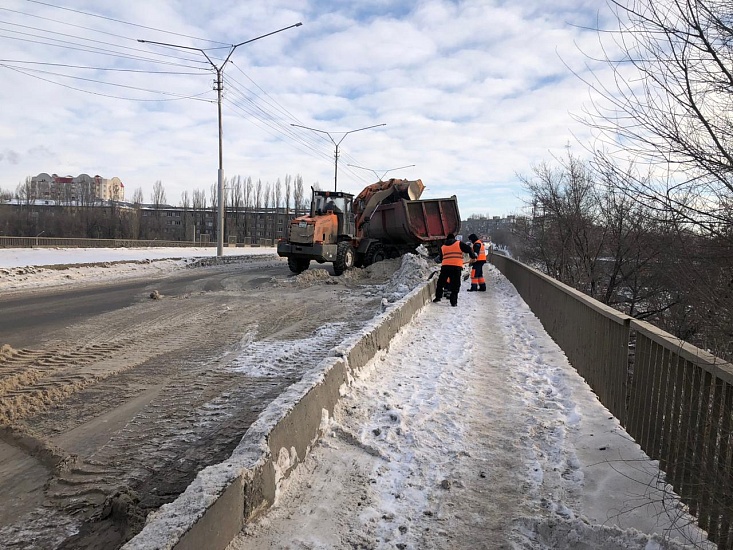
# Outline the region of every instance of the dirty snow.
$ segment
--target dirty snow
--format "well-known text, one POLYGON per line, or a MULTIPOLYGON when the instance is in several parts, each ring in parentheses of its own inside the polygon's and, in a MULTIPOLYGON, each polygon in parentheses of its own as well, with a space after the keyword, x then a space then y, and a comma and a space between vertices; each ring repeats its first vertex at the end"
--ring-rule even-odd
MULTIPOLYGON (((278 491, 277 505, 230 544, 230 550, 249 548, 388 548, 645 549, 711 548, 659 475, 655 462, 649 460, 580 378, 508 281, 493 266, 486 266, 489 292, 472 294, 462 292, 457 309, 430 303, 396 337, 391 347, 368 364, 337 407, 334 417, 324 420, 324 438, 278 491)), ((14 268, 33 265, 19 250, 0 250, 0 289, 41 286, 64 281, 55 270, 18 274, 14 268)), ((406 256, 396 267, 394 277, 382 288, 385 308, 394 307, 415 284, 420 284, 435 266, 418 256, 406 256)), ((152 260, 144 251, 90 250, 82 256, 78 250, 44 250, 36 265, 152 260)), ((103 267, 78 267, 80 277, 99 277, 95 270, 121 277, 138 272, 123 263, 103 267)), ((215 467, 205 470, 195 483, 218 486, 231 474, 215 467)), ((156 249, 154 258, 180 258, 191 249, 156 249)), ((181 261, 160 260, 156 269, 178 269, 181 261)), ((273 249, 246 249, 246 253, 274 253, 273 249)), ((317 339, 329 334, 327 325, 313 336, 317 339)), ((265 363, 277 352, 261 350, 265 363)), ((364 276, 365 269, 344 276, 364 276)), ((244 355, 239 366, 248 369, 244 355)))

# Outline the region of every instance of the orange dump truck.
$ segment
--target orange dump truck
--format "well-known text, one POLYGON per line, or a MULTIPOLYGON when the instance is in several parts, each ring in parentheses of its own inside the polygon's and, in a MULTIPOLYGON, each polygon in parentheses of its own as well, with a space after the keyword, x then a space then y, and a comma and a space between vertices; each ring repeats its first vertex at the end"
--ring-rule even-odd
POLYGON ((290 222, 287 238, 279 241, 277 249, 278 255, 287 258, 290 270, 297 274, 307 269, 312 260, 319 263, 332 262, 335 274, 339 275, 351 267, 363 267, 386 258, 395 258, 414 250, 422 244, 434 255, 449 233, 459 234, 460 218, 456 197, 420 200, 424 187, 421 180, 390 179, 369 185, 357 196, 348 193, 312 190, 311 213, 294 219, 290 222))

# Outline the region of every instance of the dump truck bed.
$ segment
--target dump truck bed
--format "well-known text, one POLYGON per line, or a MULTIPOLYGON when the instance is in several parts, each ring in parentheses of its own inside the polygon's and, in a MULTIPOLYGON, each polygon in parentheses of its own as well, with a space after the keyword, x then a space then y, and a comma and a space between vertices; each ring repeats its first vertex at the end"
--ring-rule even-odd
POLYGON ((449 233, 458 234, 460 227, 460 216, 456 196, 448 198, 412 200, 402 200, 388 204, 381 204, 372 215, 364 236, 375 239, 379 239, 397 244, 424 244, 428 245, 439 241, 443 241, 449 233))

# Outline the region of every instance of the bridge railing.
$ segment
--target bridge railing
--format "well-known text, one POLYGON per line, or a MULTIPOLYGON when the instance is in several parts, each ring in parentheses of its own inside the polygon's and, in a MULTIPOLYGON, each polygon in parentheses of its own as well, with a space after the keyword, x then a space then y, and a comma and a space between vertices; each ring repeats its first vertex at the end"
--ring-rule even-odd
POLYGON ((571 364, 586 381, 602 402, 650 457, 658 460, 666 480, 698 519, 698 524, 721 549, 733 549, 733 365, 681 340, 645 322, 633 319, 515 260, 499 254, 492 254, 490 260, 509 280, 542 323, 548 333, 565 353, 571 364))

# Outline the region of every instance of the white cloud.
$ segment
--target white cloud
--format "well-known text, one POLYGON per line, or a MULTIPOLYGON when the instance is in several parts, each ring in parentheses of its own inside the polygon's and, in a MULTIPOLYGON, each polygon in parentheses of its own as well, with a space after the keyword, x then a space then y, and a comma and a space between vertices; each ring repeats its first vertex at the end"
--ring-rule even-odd
POLYGON ((480 213, 503 215, 517 212, 522 205, 516 174, 588 132, 571 118, 587 100, 587 88, 563 63, 583 72, 585 60, 578 50, 595 51, 595 35, 579 27, 593 25, 597 4, 584 0, 565 0, 548 5, 543 2, 462 1, 374 2, 267 1, 231 2, 134 1, 111 5, 68 0, 66 10, 19 0, 10 0, 0 16, 10 24, 0 25, 2 59, 134 69, 177 70, 197 73, 181 75, 100 71, 0 62, 4 81, 0 101, 11 106, 0 121, 0 149, 3 153, 0 187, 11 190, 28 176, 44 172, 64 174, 87 173, 121 177, 129 195, 139 186, 147 198, 156 179, 163 182, 170 202, 175 202, 184 190, 207 189, 215 182, 218 165, 218 130, 213 71, 201 52, 137 43, 137 38, 204 48, 219 65, 229 52, 228 46, 303 21, 303 25, 239 47, 224 70, 223 143, 225 177, 240 175, 272 182, 287 175, 301 174, 308 185, 318 181, 325 187, 332 183, 334 147, 325 135, 291 127, 291 122, 330 132, 337 140, 350 130, 385 122, 385 127, 348 135, 340 146, 339 181, 343 189, 357 192, 374 178, 371 172, 347 167, 350 163, 378 171, 412 164, 416 167, 389 173, 389 177, 422 178, 431 193, 457 194, 463 214, 480 213), (66 42, 61 48, 12 38, 22 24, 50 30, 66 42), (152 65, 137 59, 119 58, 119 52, 149 58, 164 56, 185 67, 152 65), (78 51, 76 43, 118 52, 111 55, 78 51), (85 81, 38 73, 20 74, 31 69, 85 77, 85 81), (199 100, 175 100, 158 92, 188 96, 204 94, 199 100), (47 82, 41 78, 90 92, 85 93, 47 82), (85 16, 92 12, 113 20, 85 16), (102 93, 135 100, 107 98, 102 93), (487 195, 487 181, 496 192, 487 195))

